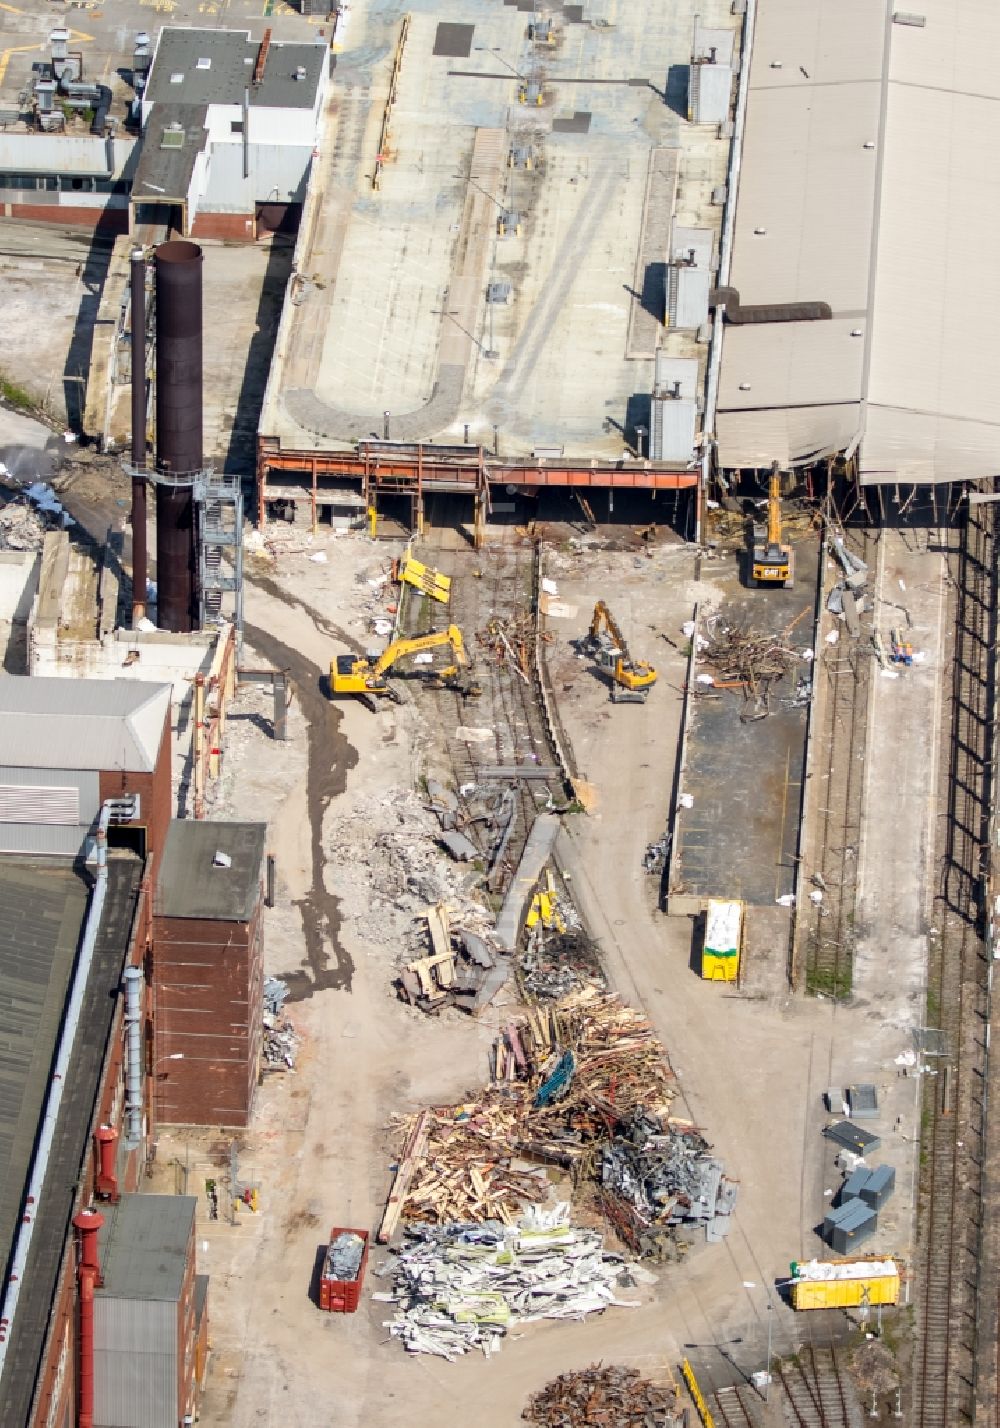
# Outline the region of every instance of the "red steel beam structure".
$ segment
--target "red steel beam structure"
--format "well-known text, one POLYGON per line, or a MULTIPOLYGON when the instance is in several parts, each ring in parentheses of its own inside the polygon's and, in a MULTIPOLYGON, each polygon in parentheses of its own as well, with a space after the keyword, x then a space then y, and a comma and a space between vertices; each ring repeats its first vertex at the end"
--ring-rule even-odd
POLYGON ((281 450, 273 439, 260 438, 258 448, 258 521, 265 525, 269 473, 285 471, 309 477, 311 501, 315 512, 318 476, 335 476, 358 482, 367 501, 379 492, 413 495, 416 510, 420 510, 424 491, 466 492, 487 500, 490 487, 495 487, 665 490, 694 489, 699 483, 699 470, 643 460, 593 461, 588 462, 530 458, 504 459, 486 453, 482 447, 446 447, 428 444, 400 445, 364 442, 347 451, 313 451, 281 450))

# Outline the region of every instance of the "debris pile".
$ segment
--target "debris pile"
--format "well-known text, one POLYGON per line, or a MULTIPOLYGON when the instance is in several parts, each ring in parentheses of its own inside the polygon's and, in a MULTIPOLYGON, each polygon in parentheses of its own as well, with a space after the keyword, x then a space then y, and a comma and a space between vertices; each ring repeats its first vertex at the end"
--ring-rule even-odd
POLYGON ((15 551, 35 551, 41 549, 48 526, 44 515, 35 507, 20 500, 11 500, 0 508, 0 549, 15 551))
POLYGON ((488 1356, 498 1349, 511 1326, 544 1319, 582 1319, 611 1307, 637 1307, 637 1301, 618 1298, 616 1286, 631 1280, 623 1257, 604 1251, 602 1238, 596 1231, 571 1227, 568 1204, 560 1203, 551 1210, 528 1213, 515 1228, 494 1221, 475 1224, 456 1222, 435 1226, 409 1227, 397 1256, 393 1291, 375 1298, 398 1305, 395 1317, 384 1325, 410 1352, 436 1355, 452 1361, 476 1347, 488 1356))
POLYGON ((531 653, 534 647, 535 625, 533 615, 528 607, 517 608, 510 616, 494 616, 483 630, 477 632, 476 641, 486 659, 495 666, 513 669, 518 676, 527 683, 530 679, 531 665, 531 653))
POLYGON ((363 1261, 365 1249, 365 1241, 363 1237, 351 1231, 342 1231, 331 1240, 327 1250, 324 1272, 324 1277, 343 1282, 349 1282, 357 1279, 363 1261))
POLYGON ((866 609, 866 589, 868 578, 868 567, 866 562, 849 550, 842 532, 833 531, 829 540, 829 551, 841 566, 842 576, 829 592, 827 599, 827 608, 831 613, 844 617, 852 637, 860 632, 858 617, 866 609))
POLYGON ((632 1222, 626 1241, 648 1253, 656 1253, 656 1231, 690 1221, 705 1221, 709 1239, 720 1239, 727 1233, 737 1194, 737 1184, 724 1176, 722 1162, 709 1155, 709 1144, 694 1127, 679 1122, 664 1122, 640 1106, 618 1124, 614 1138, 601 1148, 600 1185, 626 1207, 622 1220, 632 1222))
POLYGON ((264 1009, 263 1014, 263 1056, 266 1067, 273 1069, 294 1069, 299 1038, 298 1034, 283 1014, 283 1008, 289 994, 287 984, 279 978, 266 977, 264 981, 263 998, 264 1009))
POLYGON ((509 973, 509 960, 495 947, 495 941, 482 925, 477 931, 467 927, 452 928, 450 911, 447 903, 439 903, 425 910, 431 946, 430 954, 406 962, 396 982, 402 999, 426 1012, 436 1013, 451 1004, 475 1015, 486 1006, 504 984, 509 973))
POLYGON ((621 1366, 596 1364, 587 1369, 562 1374, 533 1396, 522 1414, 524 1420, 541 1428, 646 1428, 672 1428, 683 1421, 676 1391, 659 1387, 641 1376, 637 1370, 621 1366))
MULTIPOLYGON (((698 638, 699 661, 715 670, 714 676, 697 675, 697 694, 710 697, 714 690, 729 688, 742 689, 748 707, 740 716, 744 722, 766 718, 771 712, 771 692, 794 666, 801 667, 801 661, 813 653, 792 647, 788 642, 791 626, 778 635, 754 629, 749 622, 718 614, 705 621, 704 636, 698 638)), ((783 702, 790 707, 805 704, 811 696, 811 678, 802 677, 796 680, 795 695, 783 702)))
POLYGON ((647 1020, 616 997, 590 989, 549 1007, 535 1007, 507 1022, 494 1045, 494 1085, 462 1105, 429 1109, 398 1122, 406 1142, 379 1240, 389 1240, 399 1218, 433 1224, 494 1221, 512 1225, 528 1205, 544 1203, 551 1187, 540 1165, 560 1166, 576 1185, 593 1174, 601 1208, 635 1251, 663 1257, 678 1225, 704 1222, 709 1239, 722 1237, 737 1194, 703 1137, 689 1123, 667 1118, 676 1091, 666 1057, 647 1020))
POLYGON ((529 931, 525 948, 519 959, 519 980, 526 994, 536 1000, 560 1000, 583 988, 593 987, 603 991, 607 986, 596 947, 581 927, 565 927, 562 931, 548 932, 539 924, 529 931))

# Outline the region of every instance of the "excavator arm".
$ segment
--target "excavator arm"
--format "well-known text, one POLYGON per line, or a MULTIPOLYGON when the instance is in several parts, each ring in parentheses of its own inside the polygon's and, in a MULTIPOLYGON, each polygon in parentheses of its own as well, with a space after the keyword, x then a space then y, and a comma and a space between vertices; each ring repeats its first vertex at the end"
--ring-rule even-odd
POLYGON ((456 667, 466 667, 469 663, 461 633, 457 626, 451 625, 447 630, 419 637, 397 639, 387 647, 372 668, 372 675, 378 679, 400 659, 409 655, 448 645, 451 647, 456 667))
POLYGON ((782 537, 781 498, 780 483, 780 474, 776 462, 769 479, 767 541, 769 550, 776 551, 780 549, 782 537))
POLYGON ((656 670, 645 661, 633 659, 617 622, 604 601, 598 601, 595 605, 588 638, 588 644, 599 665, 610 674, 613 701, 642 702, 657 678, 656 670))

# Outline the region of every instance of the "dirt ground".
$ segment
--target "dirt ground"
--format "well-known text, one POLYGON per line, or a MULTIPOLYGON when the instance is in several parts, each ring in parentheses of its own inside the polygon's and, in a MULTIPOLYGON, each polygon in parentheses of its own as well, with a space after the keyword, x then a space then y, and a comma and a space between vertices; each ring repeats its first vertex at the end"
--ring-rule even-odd
POLYGON ((775 1352, 790 1349, 802 1327, 773 1290, 793 1258, 823 1253, 814 1231, 834 1183, 824 1151, 822 1093, 850 1047, 873 1068, 887 1068, 906 1042, 902 1029, 873 1022, 870 1012, 792 998, 780 990, 754 999, 701 982, 691 971, 692 923, 662 915, 641 855, 665 826, 679 729, 684 662, 682 626, 695 600, 715 597, 709 581, 696 585, 693 552, 676 544, 616 553, 575 535, 548 550, 545 571, 558 582, 560 616, 549 621, 548 663, 562 721, 596 801, 591 814, 573 818, 561 855, 580 905, 598 938, 614 988, 646 1008, 671 1057, 687 1106, 742 1187, 731 1234, 721 1245, 696 1244, 680 1264, 664 1267, 640 1309, 616 1310, 585 1323, 528 1325, 493 1361, 471 1356, 455 1364, 405 1354, 384 1330, 385 1307, 366 1297, 356 1317, 323 1316, 308 1296, 316 1255, 332 1224, 377 1225, 391 1175, 391 1114, 454 1100, 486 1083, 488 1049, 503 1008, 494 1006, 477 1023, 453 1011, 433 1020, 396 1002, 390 988, 396 956, 385 911, 373 895, 371 870, 343 851, 343 832, 416 783, 431 746, 418 699, 374 716, 357 703, 331 705, 320 681, 337 649, 378 645, 368 628, 378 600, 371 586, 396 548, 357 537, 280 532, 277 559, 254 558, 246 605, 250 653, 290 668, 298 690, 288 745, 275 745, 267 733, 268 699, 241 695, 211 816, 267 819, 279 873, 278 904, 266 914, 266 968, 292 984, 291 1019, 304 1038, 295 1072, 267 1078, 241 1152, 241 1175, 261 1182, 261 1213, 209 1221, 203 1180, 217 1175, 224 1148, 217 1133, 162 1132, 152 1188, 177 1189, 181 1170, 198 1199, 199 1267, 211 1275, 212 1358, 202 1421, 213 1424, 313 1424, 319 1402, 344 1425, 438 1424, 459 1404, 485 1428, 516 1423, 527 1396, 556 1373, 601 1358, 661 1371, 688 1355, 698 1363, 707 1390, 763 1365, 770 1312, 775 1352), (598 597, 608 598, 637 655, 656 664, 660 680, 645 706, 611 705, 606 685, 574 648, 598 597))

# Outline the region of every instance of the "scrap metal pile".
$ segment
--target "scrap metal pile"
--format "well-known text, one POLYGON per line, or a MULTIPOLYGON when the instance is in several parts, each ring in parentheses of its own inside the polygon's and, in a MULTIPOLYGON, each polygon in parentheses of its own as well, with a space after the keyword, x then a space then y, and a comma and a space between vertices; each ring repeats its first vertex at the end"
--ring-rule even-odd
POLYGON ((398 1305, 395 1317, 384 1324, 409 1352, 434 1354, 451 1361, 476 1347, 488 1356, 497 1350, 510 1327, 546 1318, 579 1320, 612 1307, 637 1307, 637 1301, 619 1299, 616 1286, 635 1282, 622 1256, 605 1252, 599 1233, 570 1226, 568 1203, 560 1203, 551 1210, 527 1213, 516 1227, 494 1221, 408 1227, 405 1240, 384 1272, 395 1272, 393 1291, 375 1298, 398 1305))
POLYGON ((466 1104, 430 1109, 400 1122, 407 1141, 390 1203, 404 1220, 443 1224, 459 1221, 514 1223, 526 1206, 546 1201, 551 1185, 539 1165, 559 1165, 578 1184, 591 1177, 603 1183, 598 1194, 604 1211, 634 1250, 663 1255, 665 1241, 681 1222, 708 1222, 730 1210, 720 1163, 708 1157, 706 1142, 687 1124, 667 1119, 675 1093, 672 1072, 646 1018, 614 996, 590 989, 508 1021, 494 1044, 494 1085, 466 1104))
POLYGON ((541 1428, 673 1428, 684 1420, 676 1390, 659 1387, 641 1376, 637 1370, 621 1366, 596 1364, 587 1369, 562 1374, 533 1396, 522 1414, 524 1420, 541 1428))
POLYGON ((525 947, 519 957, 519 981, 525 993, 535 1000, 561 1000, 584 987, 593 987, 602 991, 607 987, 597 948, 581 927, 563 926, 562 930, 549 930, 538 924, 528 932, 525 947))

